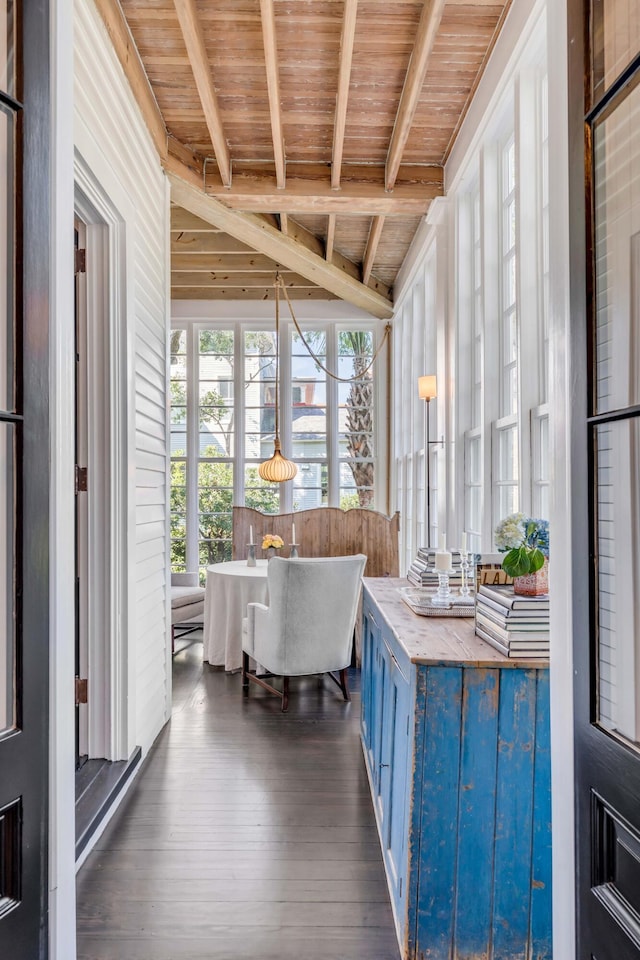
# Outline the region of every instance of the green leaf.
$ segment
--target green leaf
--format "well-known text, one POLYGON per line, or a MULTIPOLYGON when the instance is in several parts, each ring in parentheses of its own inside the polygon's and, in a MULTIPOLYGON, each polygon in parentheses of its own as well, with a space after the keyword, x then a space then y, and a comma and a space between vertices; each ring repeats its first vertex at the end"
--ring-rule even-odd
POLYGON ((528 574, 531 570, 528 550, 525 545, 518 548, 514 548, 507 553, 503 559, 502 566, 506 573, 512 577, 522 576, 528 574))
POLYGON ((530 567, 530 572, 534 573, 543 567, 545 559, 544 555, 540 549, 536 548, 531 552, 529 557, 530 567))

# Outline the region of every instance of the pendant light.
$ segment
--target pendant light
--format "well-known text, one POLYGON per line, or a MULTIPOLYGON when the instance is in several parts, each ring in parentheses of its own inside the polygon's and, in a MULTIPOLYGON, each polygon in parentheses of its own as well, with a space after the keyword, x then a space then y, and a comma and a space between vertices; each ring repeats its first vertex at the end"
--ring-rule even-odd
POLYGON ((258 468, 259 476, 265 481, 278 483, 293 479, 297 473, 297 465, 282 455, 279 433, 279 334, 280 278, 277 273, 274 285, 275 291, 275 422, 274 453, 270 459, 260 464, 258 468))

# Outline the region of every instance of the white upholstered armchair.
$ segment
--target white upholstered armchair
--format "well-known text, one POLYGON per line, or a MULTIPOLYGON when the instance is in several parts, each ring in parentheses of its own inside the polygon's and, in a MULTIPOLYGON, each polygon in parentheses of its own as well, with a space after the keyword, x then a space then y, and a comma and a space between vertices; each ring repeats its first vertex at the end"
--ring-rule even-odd
POLYGON ((269 607, 254 602, 248 605, 248 616, 243 625, 243 655, 242 684, 244 696, 248 695, 249 680, 282 698, 282 711, 288 709, 289 677, 328 672, 340 687, 345 700, 349 700, 346 671, 351 661, 353 634, 358 608, 361 579, 367 557, 359 555, 345 557, 286 559, 275 557, 269 562, 268 573, 269 607), (253 657, 269 675, 283 676, 283 692, 249 671, 249 657, 253 657), (339 672, 339 679, 333 675, 333 671, 339 672))

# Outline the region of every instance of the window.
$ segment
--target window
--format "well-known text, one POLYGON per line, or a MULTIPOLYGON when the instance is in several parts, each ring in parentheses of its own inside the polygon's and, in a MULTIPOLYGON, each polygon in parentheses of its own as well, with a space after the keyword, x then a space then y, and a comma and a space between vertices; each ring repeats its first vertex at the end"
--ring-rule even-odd
POLYGON ((341 378, 354 377, 352 383, 338 383, 339 399, 338 415, 339 431, 340 484, 339 493, 341 508, 373 506, 374 492, 374 434, 373 371, 368 369, 373 353, 373 335, 371 331, 340 331, 338 338, 338 371, 341 378))
MULTIPOLYGON (((301 510, 327 505, 329 496, 328 483, 328 432, 327 375, 310 355, 298 333, 294 332, 291 339, 291 415, 292 457, 299 465, 298 475, 293 479, 293 510, 301 510)), ((318 330, 305 332, 305 339, 322 365, 328 367, 326 332, 318 330)))
POLYGON ((471 423, 473 428, 479 427, 482 420, 483 339, 483 293, 480 192, 478 187, 470 200, 472 222, 471 233, 472 258, 471 269, 471 335, 472 343, 471 352, 472 382, 473 386, 471 410, 471 423))
POLYGON ((482 483, 483 478, 482 467, 483 445, 481 428, 483 421, 482 396, 484 340, 482 247, 480 189, 477 182, 465 198, 469 218, 468 237, 469 279, 468 283, 469 325, 469 357, 471 392, 469 407, 469 419, 471 427, 464 433, 464 528, 469 538, 469 549, 477 551, 481 550, 483 496, 482 483))
POLYGON ((171 336, 170 380, 171 414, 170 439, 171 468, 170 515, 171 539, 171 569, 175 572, 185 572, 187 568, 186 543, 186 509, 187 497, 186 474, 187 437, 186 331, 182 330, 173 330, 171 336))
POLYGON ((518 354, 516 224, 515 142, 513 136, 502 150, 501 177, 502 217, 501 286, 500 352, 501 364, 501 417, 517 414, 518 406, 518 354))
POLYGON ((494 424, 493 450, 494 454, 493 472, 494 478, 494 511, 495 525, 501 519, 519 510, 519 467, 518 444, 518 429, 512 418, 503 418, 494 424))
POLYGON ((541 78, 539 90, 540 138, 540 204, 541 208, 540 219, 540 234, 542 287, 541 292, 541 320, 540 327, 541 343, 540 347, 541 359, 541 386, 540 390, 542 402, 548 400, 549 380, 549 220, 549 138, 548 115, 548 78, 546 74, 541 78))
POLYGON ((303 333, 317 360, 310 355, 292 324, 280 323, 280 432, 284 452, 299 465, 295 479, 283 485, 265 483, 259 476, 258 465, 272 455, 275 427, 275 333, 257 323, 234 326, 189 324, 171 333, 171 562, 173 571, 199 569, 203 580, 207 565, 232 558, 232 504, 250 506, 268 514, 321 506, 374 506, 375 372, 366 369, 376 347, 376 330, 372 325, 348 327, 334 322, 321 324, 303 333), (322 368, 334 370, 342 377, 356 377, 352 383, 336 383, 322 368))
POLYGON ((481 552, 483 490, 482 483, 482 440, 480 428, 465 433, 465 460, 464 465, 465 507, 464 528, 468 535, 468 547, 470 551, 481 552))
POLYGON ((532 438, 532 512, 535 517, 548 519, 550 504, 549 446, 549 419, 548 404, 532 410, 531 434, 532 438))

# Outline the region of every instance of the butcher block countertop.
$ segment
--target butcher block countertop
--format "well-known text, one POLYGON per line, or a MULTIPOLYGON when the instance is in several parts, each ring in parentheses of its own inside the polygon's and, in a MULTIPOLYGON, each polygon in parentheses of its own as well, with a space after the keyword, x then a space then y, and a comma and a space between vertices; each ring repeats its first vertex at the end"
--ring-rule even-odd
POLYGON ((410 586, 406 579, 390 578, 363 578, 364 587, 400 645, 412 663, 434 665, 469 665, 478 667, 523 668, 538 669, 548 667, 548 660, 508 658, 475 634, 473 618, 420 616, 414 613, 402 599, 398 589, 410 586))

